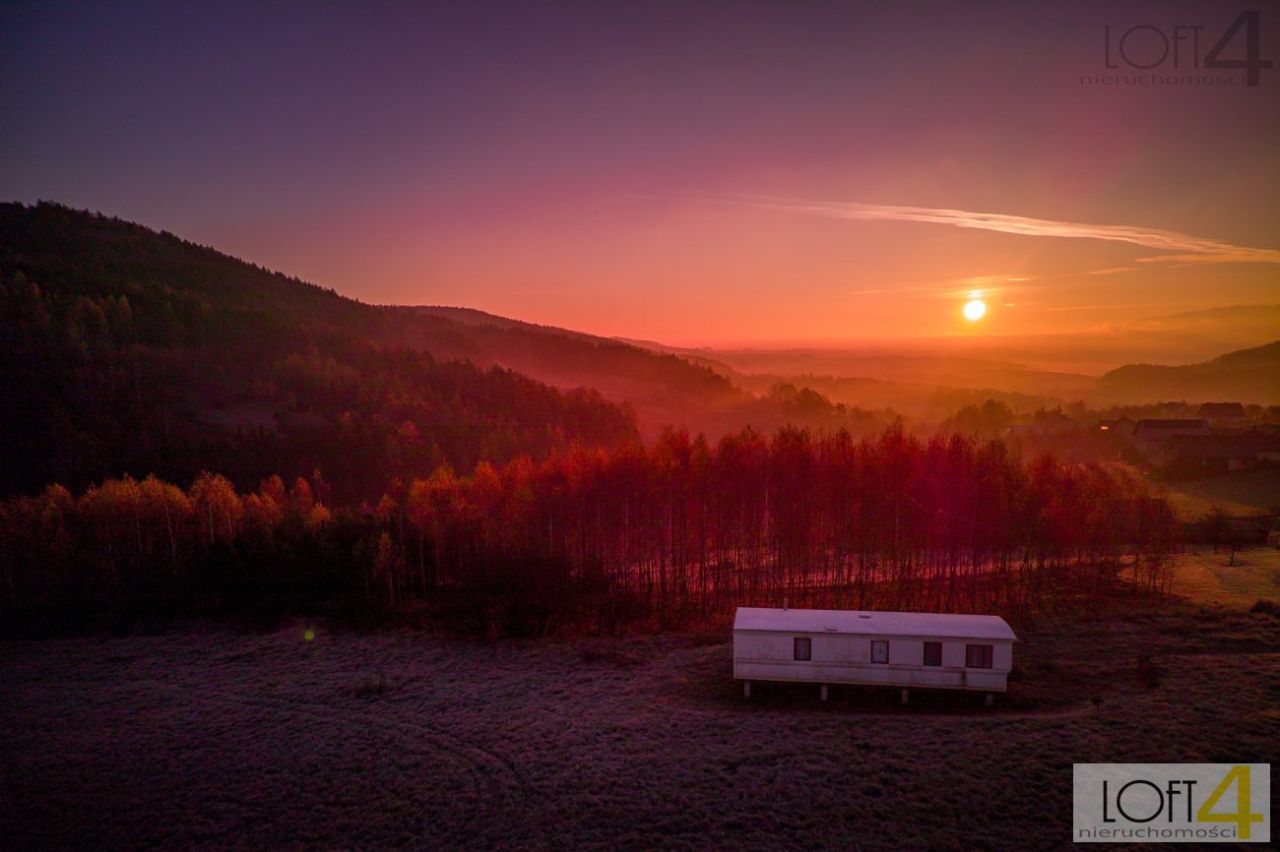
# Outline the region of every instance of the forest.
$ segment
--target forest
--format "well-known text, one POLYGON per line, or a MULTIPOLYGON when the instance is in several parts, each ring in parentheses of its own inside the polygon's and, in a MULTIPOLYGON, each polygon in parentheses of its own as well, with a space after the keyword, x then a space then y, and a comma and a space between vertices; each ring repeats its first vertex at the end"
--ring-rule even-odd
POLYGON ((488 318, 480 324, 456 321, 423 309, 369 305, 146 227, 53 204, 0 204, 0 401, 0 440, 7 449, 0 464, 0 497, 34 492, 55 481, 78 491, 107 477, 156 475, 169 481, 190 482, 203 468, 218 470, 242 490, 273 474, 311 477, 319 469, 342 504, 377 497, 387 480, 420 476, 441 464, 468 471, 483 459, 499 465, 526 453, 536 460, 577 443, 609 447, 656 437, 667 423, 717 435, 751 424, 767 432, 788 424, 868 434, 894 418, 831 402, 810 389, 784 386, 757 398, 706 366, 602 338, 488 318))
POLYGON ((1001 443, 958 436, 922 441, 893 426, 872 438, 785 428, 769 438, 747 430, 714 443, 673 430, 648 447, 635 442, 613 449, 578 446, 536 462, 524 455, 502 465, 481 462, 463 476, 442 465, 427 477, 390 481, 377 501, 337 507, 324 480, 266 478, 255 491, 238 491, 224 476, 203 472, 186 489, 153 477, 110 479, 76 494, 56 485, 0 504, 0 610, 11 629, 28 632, 99 628, 142 616, 320 612, 366 620, 424 618, 477 635, 539 635, 562 627, 614 633, 630 626, 706 623, 742 604, 1035 613, 1093 603, 1125 583, 1162 592, 1179 529, 1167 503, 1124 474, 1095 465, 1064 465, 1047 456, 1023 461, 1001 443))
POLYGON ((0 376, 0 612, 6 632, 31 633, 89 630, 169 617, 325 613, 366 620, 428 620, 474 634, 532 635, 565 627, 601 631, 714 621, 741 604, 1018 612, 1089 603, 1124 582, 1161 591, 1179 530, 1168 505, 1120 467, 1028 456, 996 437, 1012 414, 998 401, 961 411, 931 438, 910 432, 896 415, 837 404, 811 388, 782 382, 755 396, 710 366, 612 341, 470 313, 366 305, 167 234, 53 204, 0 204, 0 376))
POLYGON ((390 477, 447 463, 468 469, 482 459, 503 462, 525 452, 539 458, 576 440, 607 447, 637 438, 634 416, 625 405, 607 401, 591 388, 558 389, 497 365, 482 366, 377 338, 380 312, 332 293, 140 227, 51 205, 0 205, 0 320, 6 332, 0 339, 0 435, 6 448, 0 471, 0 495, 31 492, 56 481, 78 490, 104 478, 126 474, 188 481, 206 467, 214 467, 244 488, 273 473, 312 475, 318 468, 343 502, 376 494, 390 477))

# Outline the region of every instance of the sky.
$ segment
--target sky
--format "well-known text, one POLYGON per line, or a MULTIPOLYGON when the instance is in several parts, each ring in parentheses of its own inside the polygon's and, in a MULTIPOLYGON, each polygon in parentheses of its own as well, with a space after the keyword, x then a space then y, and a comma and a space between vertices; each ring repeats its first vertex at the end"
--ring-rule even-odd
MULTIPOLYGON (((1280 67, 1260 68, 1258 86, 1246 86, 1245 70, 1195 68, 1245 8, 1259 9, 1261 59, 1280 60, 1280 2, 981 4, 787 2, 473 3, 0 3, 0 199, 52 200, 141 222, 373 303, 457 305, 602 334, 688 345, 833 344, 885 339, 1094 333, 1150 317, 1231 305, 1280 303, 1280 67), (980 322, 965 322, 961 306, 976 295, 989 309, 980 322), (1180 53, 1144 72, 1173 34, 1180 53)), ((1244 56, 1243 28, 1219 57, 1244 56)))

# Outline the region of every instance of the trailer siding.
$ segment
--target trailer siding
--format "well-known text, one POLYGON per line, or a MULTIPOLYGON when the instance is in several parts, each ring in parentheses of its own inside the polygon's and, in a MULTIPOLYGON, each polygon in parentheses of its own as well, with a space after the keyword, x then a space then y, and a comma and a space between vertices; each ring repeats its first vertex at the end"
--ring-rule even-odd
MULTIPOLYGON (((965 625, 949 614, 939 621, 940 634, 887 632, 885 626, 895 623, 894 613, 859 614, 857 618, 877 621, 874 632, 840 632, 862 624, 847 618, 825 617, 817 611, 778 610, 780 629, 761 628, 769 619, 756 610, 746 621, 751 627, 734 629, 734 677, 738 680, 876 685, 1002 692, 1007 689, 1007 676, 1012 667, 1012 644, 1017 638, 999 618, 1008 638, 999 637, 999 627, 991 623, 992 616, 975 616, 974 636, 956 635, 965 625), (966 666, 968 644, 991 646, 992 667, 984 668, 966 666), (925 642, 941 643, 941 666, 927 666, 923 663, 925 642), (793 659, 796 638, 810 638, 811 658, 807 661, 793 659), (888 641, 888 663, 872 663, 872 642, 888 641), (820 632, 790 629, 806 621, 836 623, 820 632)), ((917 628, 928 625, 927 614, 911 614, 898 621, 917 628)), ((831 612, 829 616, 854 614, 831 612)))

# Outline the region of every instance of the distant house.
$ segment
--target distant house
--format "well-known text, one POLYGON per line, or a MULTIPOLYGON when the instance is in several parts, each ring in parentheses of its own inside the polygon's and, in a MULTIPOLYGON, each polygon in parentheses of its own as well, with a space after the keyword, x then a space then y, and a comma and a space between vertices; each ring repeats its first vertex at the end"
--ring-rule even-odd
POLYGON ((1208 423, 1204 418, 1195 419, 1141 419, 1136 423, 1133 433, 1134 445, 1141 457, 1154 462, 1168 440, 1177 436, 1185 436, 1208 435, 1210 431, 1208 423))
POLYGON ((1127 417, 1120 417, 1122 418, 1111 420, 1104 419, 1097 422, 1097 427, 1100 432, 1105 432, 1109 433, 1113 436, 1128 439, 1132 437, 1135 426, 1135 422, 1127 417))
POLYGON ((1206 435, 1180 435, 1169 438, 1160 450, 1156 462, 1167 470, 1186 473, 1199 472, 1225 472, 1250 469, 1262 462, 1280 458, 1280 438, 1263 432, 1218 432, 1206 435))
POLYGON ((1197 415, 1208 420, 1218 422, 1238 422, 1244 420, 1247 416, 1243 404, 1238 402, 1208 402, 1202 404, 1197 411, 1197 415))
POLYGON ((1155 460, 1159 466, 1167 470, 1185 472, 1223 472, 1246 469, 1253 466, 1256 459, 1256 451, 1250 443, 1234 435, 1177 435, 1168 439, 1158 452, 1155 460))
POLYGON ((1004 692, 1012 665, 1012 644, 1017 638, 1007 623, 997 616, 953 614, 756 608, 740 607, 736 613, 733 632, 734 678, 745 682, 743 691, 749 698, 752 681, 779 681, 819 683, 825 700, 829 684, 858 684, 902 687, 905 702, 908 687, 1004 692))

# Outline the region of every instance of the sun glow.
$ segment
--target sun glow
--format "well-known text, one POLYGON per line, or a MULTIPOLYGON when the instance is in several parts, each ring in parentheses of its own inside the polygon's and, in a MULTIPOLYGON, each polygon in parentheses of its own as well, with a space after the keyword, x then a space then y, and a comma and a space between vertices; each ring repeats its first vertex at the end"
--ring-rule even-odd
POLYGON ((987 306, 983 300, 975 298, 965 303, 962 310, 966 319, 971 322, 975 322, 981 319, 987 313, 987 306))

